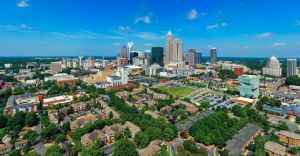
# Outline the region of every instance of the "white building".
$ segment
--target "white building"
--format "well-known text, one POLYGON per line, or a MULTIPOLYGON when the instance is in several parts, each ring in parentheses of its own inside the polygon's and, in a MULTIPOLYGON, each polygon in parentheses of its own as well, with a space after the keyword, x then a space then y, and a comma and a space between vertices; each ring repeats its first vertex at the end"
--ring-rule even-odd
POLYGON ((152 64, 152 65, 146 68, 145 75, 147 75, 151 77, 153 75, 158 75, 158 73, 163 72, 163 67, 162 67, 158 64, 152 64))
POLYGON ((4 67, 7 68, 11 68, 12 66, 12 64, 4 64, 4 67))
POLYGON ((245 72, 249 71, 249 68, 246 66, 238 64, 233 63, 230 61, 220 61, 216 64, 219 65, 220 65, 223 70, 229 70, 234 71, 234 68, 243 68, 244 73, 245 72))
POLYGON ((295 59, 287 59, 287 77, 298 75, 297 66, 297 60, 295 59))
POLYGON ((281 77, 282 71, 282 69, 281 69, 279 60, 274 56, 272 56, 267 64, 267 66, 263 68, 263 73, 264 75, 268 75, 277 77, 281 77))
POLYGON ((74 79, 76 78, 72 75, 69 75, 65 73, 59 73, 61 74, 56 74, 52 76, 45 77, 44 80, 45 82, 50 81, 54 81, 65 80, 74 79))

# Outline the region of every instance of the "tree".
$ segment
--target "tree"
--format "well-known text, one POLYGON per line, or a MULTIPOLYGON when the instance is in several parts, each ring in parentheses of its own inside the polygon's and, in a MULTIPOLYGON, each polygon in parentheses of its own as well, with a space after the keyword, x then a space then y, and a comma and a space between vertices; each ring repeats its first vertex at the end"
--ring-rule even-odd
POLYGON ((114 140, 117 140, 115 141, 122 139, 123 138, 123 134, 119 131, 116 131, 114 134, 114 140))
POLYGON ((30 127, 34 126, 38 124, 38 118, 36 114, 36 112, 30 112, 26 114, 25 120, 25 124, 30 127))
POLYGON ((58 144, 55 144, 53 145, 48 148, 47 149, 44 154, 44 156, 59 156, 63 155, 64 151, 58 144))
POLYGON ((112 156, 138 156, 138 152, 137 152, 136 148, 133 143, 126 139, 122 139, 118 141, 117 142, 113 150, 112 156))
POLYGON ((204 100, 200 102, 200 106, 203 108, 208 108, 210 103, 208 100, 204 100))
POLYGON ((278 127, 279 130, 289 130, 289 128, 287 124, 285 123, 281 123, 278 127))
POLYGON ((0 129, 6 127, 6 126, 8 119, 7 117, 1 114, 0 117, 0 129))
POLYGON ((292 153, 293 155, 297 155, 298 151, 298 149, 294 147, 292 147, 291 149, 290 147, 290 151, 289 149, 290 153, 292 153))
POLYGON ((59 129, 55 124, 51 124, 42 130, 40 135, 42 140, 51 140, 55 138, 58 133, 59 135, 60 131, 59 129))
POLYGON ((14 149, 10 151, 8 155, 9 156, 21 156, 20 152, 21 151, 14 149))
POLYGON ((173 139, 175 134, 174 135, 174 131, 170 128, 166 128, 163 133, 163 137, 168 141, 172 140, 173 139))
POLYGON ((143 132, 139 132, 135 135, 134 140, 140 148, 142 148, 146 147, 149 143, 149 136, 147 135, 143 132))
POLYGON ((17 112, 13 117, 9 118, 8 122, 7 123, 7 127, 11 130, 15 132, 19 132, 23 127, 25 122, 26 113, 22 112, 17 112))
POLYGON ((65 141, 65 137, 67 137, 63 134, 60 134, 56 136, 55 141, 57 143, 61 143, 65 141))
POLYGON ((103 143, 101 140, 97 140, 90 145, 90 147, 86 148, 85 148, 79 153, 83 156, 99 156, 103 155, 103 149, 100 147, 103 147, 104 144, 103 143))
POLYGON ((38 136, 38 135, 36 131, 28 130, 27 134, 25 134, 24 138, 25 136, 25 140, 26 138, 29 143, 34 143, 36 140, 38 136))

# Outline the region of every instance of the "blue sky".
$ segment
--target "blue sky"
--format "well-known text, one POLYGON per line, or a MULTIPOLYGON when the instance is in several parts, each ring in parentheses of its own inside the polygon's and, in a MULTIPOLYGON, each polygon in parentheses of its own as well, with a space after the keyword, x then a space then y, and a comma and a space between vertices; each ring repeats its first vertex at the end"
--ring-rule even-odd
POLYGON ((273 55, 280 57, 300 57, 300 0, 294 0, 105 0, 2 0, 0 7, 0 56, 39 56, 78 55, 109 56, 117 54, 121 45, 131 41, 135 42, 135 50, 145 51, 153 46, 164 46, 166 31, 171 30, 176 38, 182 38, 185 52, 188 48, 195 48, 207 56, 211 47, 217 47, 219 56, 237 57, 241 56, 266 57, 273 55))

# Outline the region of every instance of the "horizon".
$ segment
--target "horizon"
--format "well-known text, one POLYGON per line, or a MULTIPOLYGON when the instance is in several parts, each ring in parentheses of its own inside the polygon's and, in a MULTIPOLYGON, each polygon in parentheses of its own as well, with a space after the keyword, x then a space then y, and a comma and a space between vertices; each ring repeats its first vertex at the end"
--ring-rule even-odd
POLYGON ((62 2, 58 0, 45 1, 29 0, 5 0, 0 7, 0 57, 21 57, 26 56, 30 57, 69 56, 113 56, 119 53, 119 49, 129 41, 134 42, 134 50, 145 51, 154 46, 165 47, 167 31, 171 30, 174 38, 180 38, 183 42, 183 52, 186 53, 187 49, 193 48, 202 53, 203 56, 209 56, 209 50, 213 47, 217 48, 218 57, 240 57, 267 58, 273 56, 280 58, 300 58, 300 12, 299 8, 300 2, 296 0, 285 2, 278 0, 273 1, 243 0, 230 0, 224 5, 221 0, 213 0, 208 2, 192 0, 185 3, 179 0, 169 1, 152 1, 148 0, 138 1, 131 0, 129 1, 115 0, 103 3, 95 0, 79 0, 75 1, 67 0, 62 2))

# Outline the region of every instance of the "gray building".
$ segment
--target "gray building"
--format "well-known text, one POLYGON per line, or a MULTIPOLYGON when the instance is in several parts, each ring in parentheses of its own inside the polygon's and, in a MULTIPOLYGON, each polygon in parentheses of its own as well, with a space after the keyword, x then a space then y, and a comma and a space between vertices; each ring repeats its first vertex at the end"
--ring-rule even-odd
POLYGON ((217 53, 216 48, 211 48, 210 55, 210 63, 212 64, 216 64, 217 62, 217 53))
POLYGON ((287 77, 294 76, 298 74, 297 71, 297 60, 295 59, 287 59, 287 77))
POLYGON ((195 66, 196 62, 196 54, 197 54, 195 49, 188 49, 186 57, 186 61, 188 62, 190 67, 191 67, 195 66))
POLYGON ((163 61, 164 63, 163 57, 164 59, 164 48, 162 47, 152 47, 151 52, 151 64, 157 63, 158 64, 161 66, 165 65, 164 64, 163 61))
POLYGON ((200 52, 196 52, 196 64, 201 64, 202 57, 202 53, 200 52))

